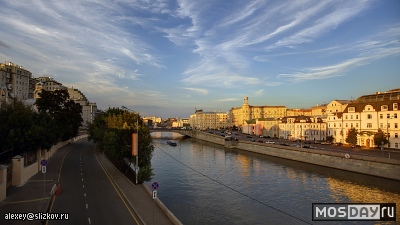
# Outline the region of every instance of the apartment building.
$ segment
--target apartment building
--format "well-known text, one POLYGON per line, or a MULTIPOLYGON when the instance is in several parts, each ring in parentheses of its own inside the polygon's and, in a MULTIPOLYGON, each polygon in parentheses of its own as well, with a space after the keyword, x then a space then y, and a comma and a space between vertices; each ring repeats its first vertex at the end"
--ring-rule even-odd
POLYGON ((345 140, 350 129, 354 128, 358 131, 357 144, 368 148, 375 147, 379 144, 374 142, 374 136, 380 128, 389 138, 389 144, 385 147, 394 148, 400 148, 400 141, 399 137, 400 131, 400 113, 399 109, 400 101, 400 89, 394 89, 384 92, 377 92, 374 94, 361 96, 355 101, 346 102, 346 106, 342 112, 338 112, 328 115, 328 135, 333 135, 336 142, 340 142, 346 144, 345 140))
POLYGON ((18 65, 11 62, 0 63, 0 89, 1 91, 0 96, 0 100, 7 102, 11 99, 21 100, 25 100, 33 98, 33 88, 32 84, 33 82, 33 78, 32 73, 23 67, 18 65))
POLYGON ((67 88, 71 101, 72 99, 75 103, 79 103, 82 107, 82 114, 83 124, 82 124, 85 128, 88 124, 88 122, 92 122, 94 119, 95 115, 97 111, 97 107, 96 103, 89 102, 85 95, 79 90, 77 89, 71 88, 67 88))
POLYGON ((222 129, 227 128, 229 124, 228 123, 229 117, 228 113, 213 111, 215 112, 205 112, 202 110, 195 110, 195 114, 191 114, 189 119, 190 127, 193 129, 198 129, 202 130, 209 129, 222 129))

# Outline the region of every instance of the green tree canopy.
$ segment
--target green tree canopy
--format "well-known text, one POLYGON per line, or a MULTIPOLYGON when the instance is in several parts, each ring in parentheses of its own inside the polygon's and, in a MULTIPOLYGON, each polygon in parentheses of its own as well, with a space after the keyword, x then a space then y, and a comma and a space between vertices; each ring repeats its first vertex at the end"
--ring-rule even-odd
POLYGON ((134 157, 133 157, 131 152, 132 146, 132 133, 138 133, 139 138, 138 143, 138 162, 140 170, 139 169, 138 181, 141 182, 150 180, 153 175, 151 164, 152 155, 154 148, 148 127, 144 125, 143 121, 138 114, 119 109, 120 108, 110 108, 105 112, 97 115, 92 123, 89 123, 88 134, 89 132, 89 140, 93 140, 101 150, 105 152, 107 155, 120 160, 127 157, 131 162, 135 163, 134 157))
POLYGON ((82 116, 82 106, 74 101, 69 99, 69 95, 68 90, 64 89, 63 90, 47 91, 43 90, 39 95, 41 97, 37 99, 35 104, 36 104, 38 109, 41 113, 45 112, 52 116, 56 124, 57 129, 55 131, 60 139, 64 141, 74 137, 78 135, 78 131, 83 121, 82 116))
POLYGON ((378 131, 374 136, 374 141, 375 145, 379 146, 380 148, 382 145, 382 141, 384 146, 385 145, 389 143, 389 141, 387 135, 380 129, 378 129, 378 131))
POLYGON ((354 127, 350 129, 349 128, 348 134, 345 141, 350 144, 355 145, 357 145, 357 137, 358 133, 356 129, 354 127))
POLYGON ((48 149, 58 140, 54 130, 55 124, 50 115, 43 113, 38 113, 31 110, 31 107, 25 106, 21 101, 16 101, 12 104, 2 104, 0 111, 0 122, 1 120, 0 133, 1 138, 0 145, 0 152, 4 152, 12 148, 14 155, 21 154, 25 152, 35 151, 39 148, 48 149))

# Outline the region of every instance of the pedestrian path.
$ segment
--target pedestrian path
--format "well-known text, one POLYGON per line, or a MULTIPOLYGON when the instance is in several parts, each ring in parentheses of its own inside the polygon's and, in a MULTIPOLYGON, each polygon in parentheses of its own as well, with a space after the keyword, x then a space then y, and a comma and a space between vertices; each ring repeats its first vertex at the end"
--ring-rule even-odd
POLYGON ((151 195, 146 191, 146 187, 142 185, 135 185, 120 172, 106 157, 103 153, 96 151, 96 155, 100 162, 121 192, 125 198, 136 212, 144 223, 149 225, 154 224, 159 225, 163 225, 182 224, 165 208, 160 208, 154 199, 153 200, 151 195), (173 218, 167 217, 172 216, 173 218))
MULTIPOLYGON (((50 192, 52 187, 58 180, 59 172, 63 158, 70 148, 70 145, 66 145, 56 151, 52 157, 48 160, 48 164, 46 167, 46 173, 39 172, 33 176, 23 185, 19 187, 12 186, 7 189, 7 196, 5 200, 0 203, 0 224, 16 225, 28 223, 27 221, 19 220, 4 220, 7 213, 29 213, 46 212, 48 208, 51 199, 50 192)), ((39 220, 34 220, 29 222, 29 224, 42 224, 43 221, 39 220)))

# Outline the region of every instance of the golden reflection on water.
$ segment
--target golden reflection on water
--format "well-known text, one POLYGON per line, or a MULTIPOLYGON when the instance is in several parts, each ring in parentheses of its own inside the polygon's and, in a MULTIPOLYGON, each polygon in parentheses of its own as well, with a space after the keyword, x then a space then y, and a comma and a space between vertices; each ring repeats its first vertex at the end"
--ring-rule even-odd
POLYGON ((328 177, 326 178, 330 188, 331 192, 331 197, 338 203, 343 203, 343 196, 347 197, 349 202, 356 203, 396 203, 396 213, 397 221, 399 221, 400 211, 400 194, 382 190, 376 188, 363 186, 364 185, 355 184, 350 182, 328 177))

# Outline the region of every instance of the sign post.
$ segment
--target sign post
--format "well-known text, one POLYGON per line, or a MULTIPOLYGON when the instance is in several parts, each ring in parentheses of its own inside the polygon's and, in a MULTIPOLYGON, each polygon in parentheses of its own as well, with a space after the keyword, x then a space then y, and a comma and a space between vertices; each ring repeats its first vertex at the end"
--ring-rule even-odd
POLYGON ((44 198, 45 196, 45 181, 46 167, 48 163, 48 161, 44 159, 42 161, 41 159, 41 163, 40 161, 42 168, 43 177, 44 193, 44 198))
POLYGON ((153 182, 151 186, 153 191, 152 192, 152 197, 154 201, 153 208, 153 225, 154 225, 154 210, 155 200, 157 197, 157 191, 156 191, 159 187, 159 183, 157 182, 153 182))

